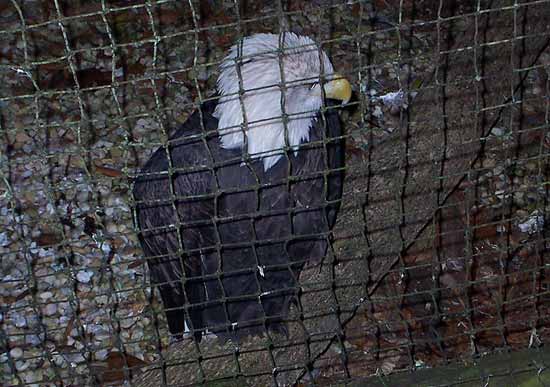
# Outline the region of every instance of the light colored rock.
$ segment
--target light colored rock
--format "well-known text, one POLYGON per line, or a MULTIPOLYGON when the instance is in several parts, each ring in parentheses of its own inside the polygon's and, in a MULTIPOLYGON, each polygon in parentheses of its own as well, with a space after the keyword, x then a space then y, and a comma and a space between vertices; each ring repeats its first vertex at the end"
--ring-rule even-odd
POLYGON ((90 271, 79 271, 76 276, 78 281, 82 283, 89 283, 94 273, 90 271))
POLYGON ((23 355, 23 349, 18 347, 16 347, 10 350, 10 356, 14 359, 18 359, 22 357, 23 355))

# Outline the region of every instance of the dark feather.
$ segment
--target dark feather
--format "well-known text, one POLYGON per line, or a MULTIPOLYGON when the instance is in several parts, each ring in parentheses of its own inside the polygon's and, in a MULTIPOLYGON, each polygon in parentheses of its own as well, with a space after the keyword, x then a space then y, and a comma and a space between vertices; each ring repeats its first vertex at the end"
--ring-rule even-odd
POLYGON ((331 108, 318 117, 312 127, 309 142, 301 145, 297 155, 292 149, 271 168, 264 172, 261 160, 254 159, 243 162, 241 151, 221 148, 217 132, 217 120, 212 115, 216 102, 209 102, 202 105, 172 137, 168 146, 157 150, 143 168, 135 183, 133 191, 141 243, 149 265, 152 282, 159 287, 171 334, 181 335, 186 320, 198 340, 207 328, 223 338, 261 332, 266 328, 285 330, 280 323, 288 313, 297 291, 300 271, 306 262, 320 262, 326 254, 330 230, 334 225, 342 194, 344 155, 342 134, 337 112, 331 108))

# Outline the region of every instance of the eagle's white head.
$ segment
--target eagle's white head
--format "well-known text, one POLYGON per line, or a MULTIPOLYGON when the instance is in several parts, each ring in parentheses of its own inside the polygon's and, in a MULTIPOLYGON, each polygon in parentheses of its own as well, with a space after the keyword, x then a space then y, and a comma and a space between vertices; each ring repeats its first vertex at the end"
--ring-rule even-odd
POLYGON ((285 148, 296 149, 301 142, 309 140, 310 128, 322 104, 323 93, 327 98, 334 98, 347 102, 351 95, 351 87, 348 81, 336 74, 328 57, 311 38, 286 32, 281 34, 257 34, 243 39, 232 47, 220 66, 220 72, 217 82, 217 87, 220 99, 213 115, 219 120, 221 147, 228 148, 246 147, 247 154, 254 158, 261 157, 266 171, 281 158, 285 148))

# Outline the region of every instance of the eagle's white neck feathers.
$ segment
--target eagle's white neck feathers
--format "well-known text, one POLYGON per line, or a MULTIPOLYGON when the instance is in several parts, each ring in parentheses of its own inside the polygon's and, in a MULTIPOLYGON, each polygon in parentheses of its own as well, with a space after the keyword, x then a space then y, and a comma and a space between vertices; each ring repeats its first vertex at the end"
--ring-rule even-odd
POLYGON ((245 38, 233 46, 221 65, 217 85, 218 92, 220 96, 214 115, 219 121, 221 146, 228 149, 245 147, 248 154, 254 158, 261 157, 266 171, 281 158, 287 145, 295 151, 300 143, 309 140, 311 126, 323 102, 319 78, 333 73, 333 68, 328 57, 310 38, 290 33, 279 34, 257 34, 245 38), (282 105, 287 116, 286 131, 283 119, 283 112, 282 105), (246 143, 243 132, 244 128, 246 135, 246 143), (284 81, 285 88, 281 87, 284 81), (280 72, 284 74, 283 80, 280 72))

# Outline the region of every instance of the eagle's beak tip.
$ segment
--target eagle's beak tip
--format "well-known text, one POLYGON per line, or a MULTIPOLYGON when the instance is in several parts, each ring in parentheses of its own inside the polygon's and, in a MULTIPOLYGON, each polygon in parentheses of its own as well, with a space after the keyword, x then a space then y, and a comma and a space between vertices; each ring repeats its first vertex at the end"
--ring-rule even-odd
POLYGON ((334 74, 333 79, 324 86, 326 98, 336 99, 342 101, 342 104, 347 104, 351 98, 352 93, 352 89, 351 85, 348 80, 339 74, 334 74))

